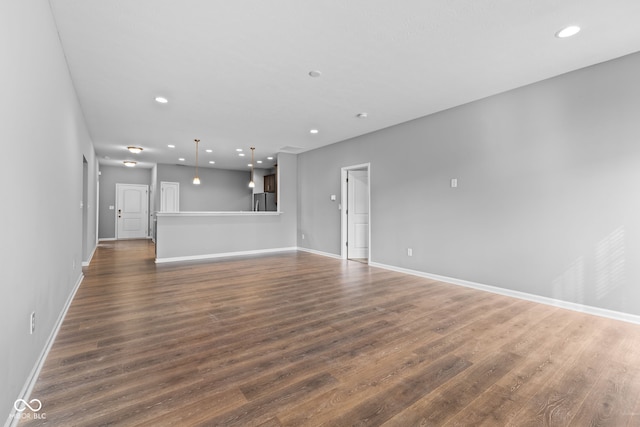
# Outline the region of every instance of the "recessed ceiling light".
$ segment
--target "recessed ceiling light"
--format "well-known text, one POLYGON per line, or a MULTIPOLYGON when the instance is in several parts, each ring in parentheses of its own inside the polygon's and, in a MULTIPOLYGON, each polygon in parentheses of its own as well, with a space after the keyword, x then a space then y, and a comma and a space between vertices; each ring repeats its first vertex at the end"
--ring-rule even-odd
POLYGON ((171 148, 175 148, 175 145, 171 144, 169 144, 168 147, 171 148))
POLYGON ((212 153, 212 149, 206 149, 207 154, 208 153, 212 153))
POLYGON ((250 167, 253 167, 253 164, 250 163, 246 166, 250 167))
POLYGON ((135 154, 139 153, 143 151, 143 148, 134 146, 128 146, 127 148, 130 152, 135 154))
POLYGON ((161 103, 163 104, 168 103, 168 99, 164 97, 159 96, 155 98, 155 100, 156 102, 161 103))
POLYGON ((244 153, 239 153, 238 155, 242 157, 246 156, 245 155, 244 153))
POLYGON ((274 157, 271 156, 267 157, 267 160, 273 160, 273 158, 274 157))
POLYGON ((364 119, 368 117, 368 114, 365 112, 364 112, 357 114, 356 118, 364 119))
POLYGON ((132 161, 125 161, 123 162, 125 166, 130 167, 135 167, 137 163, 138 162, 132 161))
POLYGON ((259 160, 255 163, 261 164, 262 162, 263 161, 259 160))
POLYGON ((317 78, 321 76, 322 72, 317 70, 313 70, 308 73, 308 74, 310 77, 317 78))
POLYGON ((237 148, 236 150, 237 152, 241 152, 244 150, 241 148, 237 148))
POLYGON ((312 134, 317 134, 319 133, 318 129, 311 129, 310 132, 312 134))
POLYGON ((215 164, 215 161, 211 161, 213 160, 209 161, 209 164, 215 164))
POLYGON ((575 35, 580 31, 580 27, 578 26, 573 25, 564 28, 556 33, 556 37, 561 38, 567 38, 575 35))
POLYGON ((181 161, 185 161, 185 158, 180 158, 177 160, 181 161))

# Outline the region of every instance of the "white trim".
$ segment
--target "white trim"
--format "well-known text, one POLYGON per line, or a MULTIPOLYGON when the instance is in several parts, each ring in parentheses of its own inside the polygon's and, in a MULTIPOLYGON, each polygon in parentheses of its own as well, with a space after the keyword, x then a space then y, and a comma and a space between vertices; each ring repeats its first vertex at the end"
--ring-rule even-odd
MULTIPOLYGON (((81 272, 77 281, 63 308, 45 345, 38 359, 26 381, 20 394, 16 399, 22 399, 28 401, 51 348, 62 325, 63 321, 79 287, 84 279, 84 275, 81 272)), ((7 420, 5 426, 10 427, 16 427, 21 418, 16 415, 17 410, 12 406, 11 412, 7 420)))
POLYGON ((347 223, 348 219, 346 214, 348 206, 347 193, 347 181, 348 171, 353 170, 367 170, 367 182, 369 208, 368 229, 368 241, 369 243, 367 261, 371 261, 372 246, 371 225, 372 221, 371 214, 371 164, 368 163, 361 164, 343 167, 341 169, 341 239, 340 255, 341 259, 348 259, 348 252, 346 249, 346 243, 348 239, 347 232, 347 223))
POLYGON ((118 239, 114 238, 101 238, 97 241, 101 242, 104 241, 115 241, 118 239))
POLYGON ((149 237, 149 218, 150 196, 150 190, 149 185, 140 184, 116 183, 116 196, 114 214, 115 228, 115 232, 116 240, 122 240, 149 237), (146 227, 146 235, 139 237, 128 237, 120 238, 118 235, 119 231, 118 220, 119 219, 118 214, 119 209, 120 197, 121 188, 128 187, 145 187, 146 203, 146 208, 145 213, 142 217, 146 219, 147 223, 145 229, 146 227))
POLYGON ((162 263, 186 261, 201 260, 228 257, 244 256, 249 255, 255 255, 279 252, 296 251, 297 247, 287 247, 283 248, 276 248, 244 251, 209 254, 188 256, 164 258, 156 258, 155 263, 162 263))
POLYGON ((369 262, 370 266, 412 275, 475 289, 525 300, 593 315, 636 324, 640 324, 640 316, 596 307, 575 303, 518 291, 457 279, 389 265, 373 262, 369 262))
POLYGON ((296 250, 311 253, 317 255, 323 256, 336 259, 339 260, 343 260, 342 256, 326 252, 319 251, 307 248, 299 247, 298 246, 296 250))
POLYGON ((166 200, 164 196, 165 188, 170 185, 173 186, 177 186, 177 199, 176 204, 177 209, 171 212, 180 212, 179 204, 180 198, 179 196, 180 192, 180 182, 174 182, 160 181, 160 190, 161 194, 160 207, 159 212, 166 212, 166 200))
POLYGON ((93 249, 89 256, 87 261, 83 261, 82 264, 83 267, 87 267, 89 266, 97 248, 97 244, 93 249))
POLYGON ((276 216, 281 214, 281 211, 183 211, 179 212, 156 212, 156 217, 199 217, 222 216, 276 216))

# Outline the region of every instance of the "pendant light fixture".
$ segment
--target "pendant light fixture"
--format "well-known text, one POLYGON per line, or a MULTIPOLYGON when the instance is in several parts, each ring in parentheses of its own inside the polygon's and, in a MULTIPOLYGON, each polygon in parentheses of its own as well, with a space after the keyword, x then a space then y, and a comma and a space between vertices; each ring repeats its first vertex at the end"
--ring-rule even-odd
POLYGON ((196 147, 196 153, 195 172, 195 176, 193 180, 193 184, 195 185, 199 185, 201 183, 198 174, 198 145, 200 141, 199 139, 195 139, 196 147))
POLYGON ((255 187, 254 178, 254 153, 255 147, 251 147, 251 175, 249 184, 249 188, 253 188, 255 187))

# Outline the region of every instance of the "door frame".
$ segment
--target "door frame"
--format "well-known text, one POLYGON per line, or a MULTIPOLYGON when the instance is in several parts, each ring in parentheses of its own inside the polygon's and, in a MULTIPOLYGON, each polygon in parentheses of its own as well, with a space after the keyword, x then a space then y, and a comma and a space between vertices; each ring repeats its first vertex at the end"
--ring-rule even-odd
POLYGON ((367 262, 371 262, 372 237, 371 232, 372 217, 371 212, 371 166, 369 162, 361 164, 343 167, 341 169, 341 203, 340 207, 341 213, 341 259, 348 259, 347 240, 348 242, 348 220, 347 216, 348 200, 348 188, 347 179, 349 171, 359 170, 363 170, 367 172, 368 188, 368 210, 369 214, 368 229, 368 251, 367 262))
POLYGON ((180 212, 180 200, 179 196, 180 192, 180 183, 178 182, 160 181, 160 207, 159 212, 168 212, 165 205, 166 201, 164 194, 165 187, 170 186, 175 186, 177 189, 177 193, 176 191, 177 198, 175 202, 177 209, 170 212, 180 212))
MULTIPOLYGON (((116 240, 120 239, 118 232, 118 218, 119 200, 119 196, 120 188, 127 186, 132 186, 145 187, 146 193, 146 216, 145 214, 146 227, 145 236, 139 238, 149 238, 149 203, 150 199, 149 194, 149 185, 141 184, 117 183, 116 182, 115 203, 114 215, 115 227, 115 238, 116 240)), ((121 239, 127 239, 126 237, 121 239)))

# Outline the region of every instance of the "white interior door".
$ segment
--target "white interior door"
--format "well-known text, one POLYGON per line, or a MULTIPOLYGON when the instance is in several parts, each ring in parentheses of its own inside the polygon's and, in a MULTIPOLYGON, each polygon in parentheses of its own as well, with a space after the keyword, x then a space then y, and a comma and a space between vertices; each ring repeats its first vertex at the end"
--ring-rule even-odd
POLYGON ((160 212, 179 212, 179 182, 161 182, 161 201, 160 212))
POLYGON ((347 258, 369 259, 369 193, 368 170, 348 170, 347 197, 347 258))
POLYGON ((135 184, 116 184, 116 239, 144 238, 148 237, 148 186, 135 184))

